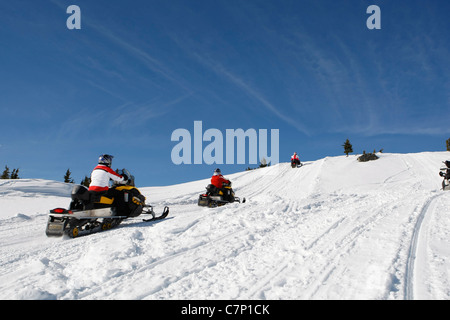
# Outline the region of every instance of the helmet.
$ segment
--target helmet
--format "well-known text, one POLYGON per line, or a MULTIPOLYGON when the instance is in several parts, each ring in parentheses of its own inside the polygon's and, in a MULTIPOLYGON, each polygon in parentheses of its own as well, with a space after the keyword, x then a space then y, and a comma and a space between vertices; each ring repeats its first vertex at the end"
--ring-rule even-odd
POLYGON ((112 155, 104 154, 102 155, 100 155, 98 162, 100 164, 105 165, 109 167, 111 167, 113 157, 112 155))
POLYGON ((221 170, 218 168, 214 170, 214 175, 220 175, 221 174, 221 170))

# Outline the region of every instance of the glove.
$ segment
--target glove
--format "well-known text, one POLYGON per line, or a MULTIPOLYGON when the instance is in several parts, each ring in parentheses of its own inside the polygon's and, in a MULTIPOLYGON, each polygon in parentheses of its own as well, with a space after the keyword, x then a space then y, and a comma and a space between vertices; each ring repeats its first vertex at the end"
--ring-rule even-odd
POLYGON ((129 178, 126 174, 122 174, 122 176, 124 180, 124 182, 128 181, 129 179, 129 178))

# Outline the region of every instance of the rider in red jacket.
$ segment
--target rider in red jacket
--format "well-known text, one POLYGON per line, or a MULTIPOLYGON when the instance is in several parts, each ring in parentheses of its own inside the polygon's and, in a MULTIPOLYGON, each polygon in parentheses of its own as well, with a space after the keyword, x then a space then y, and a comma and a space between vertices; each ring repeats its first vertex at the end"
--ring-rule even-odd
POLYGON ((296 152, 295 151, 291 158, 291 163, 295 163, 296 165, 300 165, 300 160, 296 152))
POLYGON ((222 189, 224 183, 226 184, 230 184, 230 181, 224 178, 221 173, 220 169, 217 168, 214 172, 213 176, 211 178, 211 184, 212 184, 219 189, 222 189))
POLYGON ((222 191, 222 194, 223 200, 227 201, 232 202, 234 201, 234 197, 230 188, 225 188, 225 186, 230 186, 231 182, 223 177, 221 173, 220 169, 217 168, 214 172, 213 176, 211 178, 211 184, 215 186, 217 190, 222 191))

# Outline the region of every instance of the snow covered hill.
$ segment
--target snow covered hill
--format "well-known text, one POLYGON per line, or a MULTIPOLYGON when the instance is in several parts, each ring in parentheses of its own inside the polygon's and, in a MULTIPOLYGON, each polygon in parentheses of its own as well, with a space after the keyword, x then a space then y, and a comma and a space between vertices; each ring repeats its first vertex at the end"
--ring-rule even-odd
POLYGON ((204 180, 166 187, 150 187, 140 189, 158 212, 167 204, 171 210, 168 219, 152 223, 143 223, 140 218, 123 222, 117 229, 74 239, 47 238, 44 232, 49 208, 69 206, 71 185, 43 180, 0 180, 0 299, 327 299, 450 299, 450 192, 440 191, 441 179, 438 174, 442 161, 450 158, 448 151, 412 154, 381 154, 380 160, 358 163, 355 156, 330 157, 307 163, 301 168, 293 169, 286 163, 266 168, 229 175, 237 195, 249 199, 245 204, 235 204, 213 209, 197 207, 197 198, 209 181, 204 180))

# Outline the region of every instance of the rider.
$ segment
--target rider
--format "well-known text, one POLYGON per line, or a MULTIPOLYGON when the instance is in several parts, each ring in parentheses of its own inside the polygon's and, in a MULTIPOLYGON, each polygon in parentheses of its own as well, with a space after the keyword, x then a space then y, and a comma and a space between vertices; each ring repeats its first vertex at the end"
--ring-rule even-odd
POLYGON ((221 171, 218 167, 214 172, 212 177, 211 178, 211 184, 212 184, 219 189, 221 189, 223 188, 223 184, 225 184, 229 185, 230 183, 230 181, 224 178, 222 174, 221 175, 221 171))
POLYGON ((225 179, 221 173, 221 171, 218 167, 214 172, 212 177, 211 178, 211 184, 213 185, 227 197, 229 196, 229 194, 228 190, 225 190, 224 186, 228 186, 232 183, 229 180, 225 179))
POLYGON ((104 154, 99 157, 98 164, 93 170, 91 174, 91 182, 89 186, 89 191, 100 198, 102 196, 112 199, 113 198, 115 199, 114 203, 118 204, 119 199, 123 200, 124 194, 122 191, 117 190, 114 188, 109 188, 109 181, 113 180, 124 185, 129 178, 125 174, 121 175, 112 170, 111 167, 113 156, 108 154, 104 154))
POLYGON ((296 152, 294 152, 294 153, 291 157, 291 163, 295 163, 296 165, 300 165, 300 160, 296 152))

